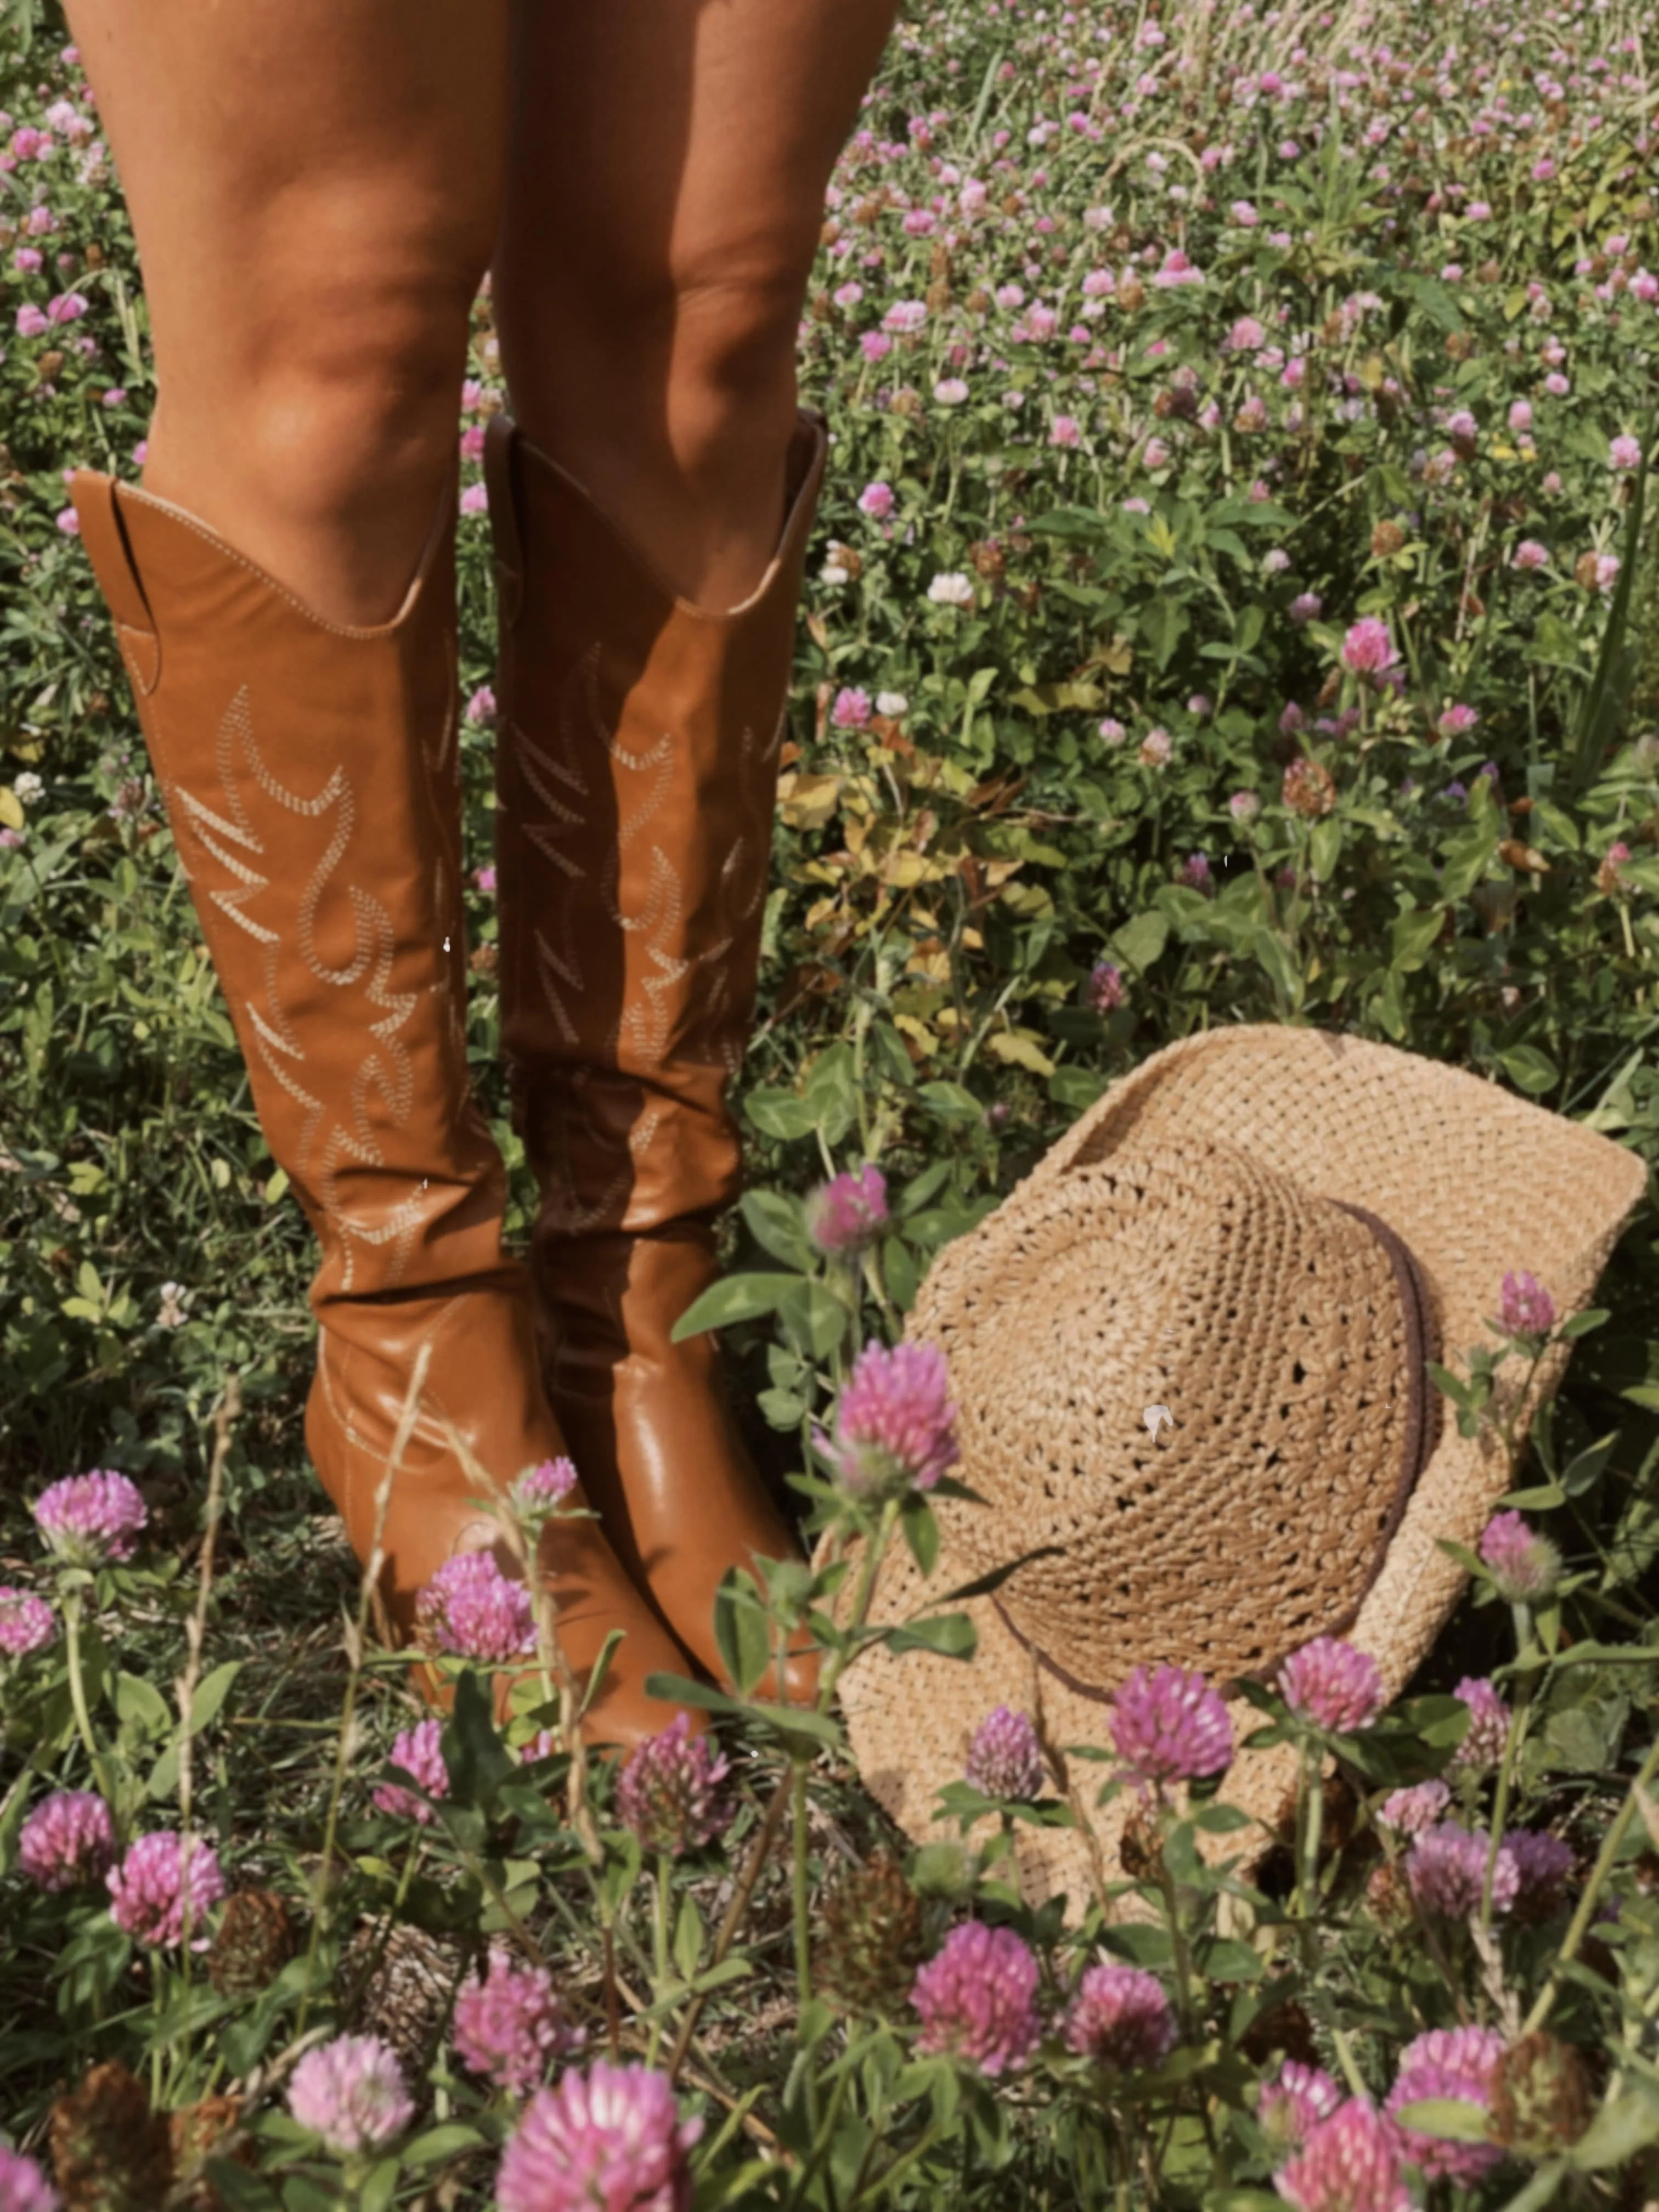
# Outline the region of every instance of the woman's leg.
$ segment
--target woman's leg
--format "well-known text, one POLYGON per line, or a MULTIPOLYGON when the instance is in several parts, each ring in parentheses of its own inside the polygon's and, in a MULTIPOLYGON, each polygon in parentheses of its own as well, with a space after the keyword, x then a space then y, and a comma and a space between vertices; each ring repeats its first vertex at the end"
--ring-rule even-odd
POLYGON ((507 0, 69 0, 69 12, 127 196, 142 258, 160 390, 143 480, 147 488, 199 515, 321 613, 348 623, 374 623, 392 613, 408 585, 454 450, 469 313, 500 219, 507 108, 507 0))
MULTIPOLYGON (((262 1132, 319 1237, 317 1372, 306 1411, 308 1451, 361 1558, 382 1556, 379 1596, 399 1631, 426 1624, 469 1646, 446 1604, 491 1571, 468 1553, 495 1534, 477 1497, 563 1450, 539 1382, 526 1276, 501 1250, 506 1176, 467 1077, 459 761, 454 475, 467 316, 498 220, 505 111, 502 0, 73 0, 76 25, 132 204, 155 325, 161 398, 143 488, 84 471, 72 479, 82 540, 111 607, 175 841, 246 1061, 262 1132)), ((623 1639, 583 1729, 630 1743, 667 1717, 644 1684, 686 1663, 587 1517, 554 1525, 541 1550, 566 1660, 588 1672, 616 1630, 623 1639)))
POLYGON ((732 605, 752 587, 777 546, 795 404, 794 357, 799 317, 821 225, 825 184, 888 34, 896 0, 515 0, 513 105, 507 209, 494 274, 495 311, 514 415, 528 438, 572 471, 680 592, 710 608, 732 605))
MULTIPOLYGON (((554 1407, 611 1537, 680 1641, 713 1674, 724 1666, 712 1614, 728 1569, 789 1554, 794 1540, 743 1448, 706 1334, 676 1342, 672 1330, 717 1273, 712 1217, 738 1190, 742 1148, 724 1087, 743 1056, 754 998, 799 578, 825 452, 821 428, 796 415, 794 344, 829 174, 887 31, 891 0, 514 1, 514 101, 507 209, 493 295, 512 411, 490 423, 486 459, 503 589, 496 772, 503 1035, 526 1143, 542 1193, 532 1254, 554 1407)), ((799 1645, 771 1694, 810 1695, 813 1668, 799 1645)))

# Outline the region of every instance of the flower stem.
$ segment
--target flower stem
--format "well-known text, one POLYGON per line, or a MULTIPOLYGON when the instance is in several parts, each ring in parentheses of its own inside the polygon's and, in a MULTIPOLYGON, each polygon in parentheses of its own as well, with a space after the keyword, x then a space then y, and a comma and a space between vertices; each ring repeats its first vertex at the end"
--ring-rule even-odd
MULTIPOLYGON (((849 1643, 856 1639, 864 1628, 874 1589, 875 1580, 898 1519, 899 1502, 890 1498, 883 1503, 875 1537, 866 1544, 860 1564, 848 1630, 849 1643)), ((837 1682, 848 1660, 842 1653, 833 1654, 821 1674, 817 1710, 827 1713, 837 1682)))
POLYGON ((1185 2040, 1191 2041, 1196 2026, 1196 2011, 1194 1995, 1192 1957, 1182 1924, 1180 1905, 1173 1877, 1164 1857, 1163 1841, 1160 1838, 1156 1860, 1158 1884, 1170 1935, 1172 1959, 1175 1969, 1176 2002, 1185 2040))
MULTIPOLYGON (((1517 1678, 1514 1705, 1498 1771, 1478 1924, 1483 1932, 1491 1928, 1495 1873, 1505 1830, 1515 1773, 1528 1725, 1535 1672, 1529 1668, 1517 1678)), ((1514 1608, 1518 1656, 1524 1660, 1531 1644, 1530 1608, 1518 1602, 1514 1608)))
POLYGON ((1318 1862, 1322 1832, 1323 1789, 1318 1753, 1304 1742, 1299 1754, 1299 1781, 1302 1797, 1301 1848, 1297 1899, 1305 1971, 1312 1980, 1319 1967, 1316 1926, 1319 1895, 1318 1862))
MULTIPOLYGON (((671 1860, 665 1853, 657 1854, 653 1902, 653 1962, 654 1979, 653 2002, 659 2005, 669 1976, 671 1886, 670 1880, 671 1860)), ((658 2013, 651 2023, 647 2063, 655 2068, 663 2032, 663 2017, 658 2013)))
MULTIPOLYGON (((792 1779, 792 1872, 793 1912, 793 1942, 798 1996, 798 2022, 803 2022, 811 1997, 811 1938, 808 1856, 808 1808, 805 1762, 797 1759, 793 1763, 792 1779)), ((818 2123, 817 2083, 811 2067, 806 2069, 805 2084, 809 2124, 815 2132, 818 2123)))
POLYGON ((1619 1811, 1609 1826, 1590 1875, 1562 1942, 1548 1978, 1522 2027, 1522 2037, 1534 2034, 1542 2027, 1553 2005, 1563 1968, 1577 1955, 1643 1794, 1646 1792, 1659 1771, 1659 1736, 1650 1748, 1619 1811))
POLYGON ((112 1802, 112 1789, 92 1723, 86 1695, 81 1641, 81 1592, 73 1590, 64 1600, 69 1690, 77 1729, 87 1753, 99 1790, 106 1802, 112 1802))
MULTIPOLYGON (((789 1795, 790 1777, 781 1778, 761 1819, 725 1917, 717 1934, 709 1965, 711 1970, 724 1960, 742 1925, 781 1825, 789 1795)), ((705 1999, 702 1996, 693 1996, 683 2019, 668 2063, 671 2080, 676 2079, 687 2055, 705 1999)))

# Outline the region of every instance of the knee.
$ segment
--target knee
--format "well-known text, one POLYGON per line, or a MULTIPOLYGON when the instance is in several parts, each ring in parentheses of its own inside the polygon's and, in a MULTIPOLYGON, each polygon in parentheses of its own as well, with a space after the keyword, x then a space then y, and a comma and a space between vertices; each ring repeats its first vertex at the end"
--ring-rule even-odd
POLYGON ((580 411, 614 410, 640 422, 662 422, 680 466, 690 474, 720 473, 730 465, 734 447, 787 441, 794 404, 794 362, 800 305, 808 263, 775 246, 738 253, 712 252, 674 267, 632 274, 614 266, 582 287, 561 319, 562 341, 549 366, 557 385, 580 382, 580 411))
POLYGON ((677 286, 674 307, 674 340, 671 362, 671 398, 688 412, 704 417, 714 428, 790 402, 804 275, 779 259, 770 266, 701 271, 677 286))
POLYGON ((434 496, 458 436, 459 392, 466 359, 466 301, 428 291, 417 293, 368 275, 359 284, 324 287, 266 351, 251 381, 244 412, 246 468, 263 501, 314 526, 350 526, 380 503, 418 483, 434 496))
POLYGON ((471 305, 489 255, 484 224, 434 219, 416 202, 392 211, 338 200, 263 242, 238 283, 214 360, 185 380, 197 414, 190 435, 200 438, 204 414, 217 422, 207 434, 246 496, 264 512, 305 531, 352 530, 369 516, 422 494, 434 499, 454 447, 471 305))

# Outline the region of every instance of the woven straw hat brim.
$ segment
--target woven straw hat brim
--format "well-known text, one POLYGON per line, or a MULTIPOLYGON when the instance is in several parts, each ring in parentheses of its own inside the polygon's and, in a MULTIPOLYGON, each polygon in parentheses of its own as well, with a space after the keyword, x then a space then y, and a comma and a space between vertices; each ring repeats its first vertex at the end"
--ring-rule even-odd
MULTIPOLYGON (((948 1306, 1007 1216, 1050 1204, 1056 1182, 1130 1147, 1234 1147, 1314 1194, 1365 1209, 1400 1237, 1416 1263, 1447 1364, 1461 1366, 1469 1346, 1495 1340, 1492 1322, 1504 1272, 1526 1267, 1547 1285, 1563 1317, 1582 1310, 1647 1180, 1642 1160, 1609 1140, 1464 1073, 1388 1047, 1312 1030, 1250 1026, 1207 1033, 1164 1050, 1110 1088, 982 1226, 942 1252, 917 1304, 913 1334, 948 1306)), ((841 1691, 851 1743, 866 1787, 916 1841, 944 1840, 959 1832, 931 1818, 936 1791, 959 1778, 973 1729, 999 1704, 1032 1713, 1086 1830, 1016 1828, 1021 1879, 1032 1902, 1066 1893, 1073 1909, 1124 1874, 1119 1849, 1128 1802, 1093 1807, 1106 1765, 1064 1756, 1068 1746, 1111 1748, 1106 1703, 1063 1682, 1016 1638, 993 1599, 953 1606, 972 1616, 980 1640, 972 1662, 872 1650, 846 1674, 841 1691)), ((1347 1636, 1376 1661, 1390 1696, 1401 1692, 1453 1610, 1465 1577, 1441 1540, 1474 1548, 1512 1469, 1492 1433, 1466 1440, 1447 1414, 1347 1636)), ((952 1547, 952 1517, 983 1509, 943 1505, 941 1557, 926 1585, 908 1556, 890 1555, 878 1582, 872 1619, 908 1619, 982 1571, 985 1536, 952 1547)), ((1222 1794, 1271 1827, 1279 1824, 1294 1787, 1293 1759, 1285 1748, 1236 1758, 1222 1794)), ((1565 1348, 1543 1363, 1530 1393, 1535 1405, 1559 1382, 1565 1348)), ((1042 1311, 1031 1311, 1026 1337, 1040 1376, 1048 1332, 1042 1311)), ((952 1362, 952 1393, 971 1406, 977 1381, 970 1363, 952 1362)), ((1028 1546, 1017 1509, 1005 1498, 1011 1559, 1028 1546)), ((1218 1554, 1212 1565, 1216 1606, 1228 1602, 1228 1560, 1218 1554)), ((1242 1699, 1232 1705, 1236 1736, 1249 1734, 1258 1717, 1242 1699)), ((1201 1667, 1200 1653, 1169 1650, 1170 1661, 1201 1667)), ((1232 1838, 1227 1853, 1253 1855, 1232 1838)))

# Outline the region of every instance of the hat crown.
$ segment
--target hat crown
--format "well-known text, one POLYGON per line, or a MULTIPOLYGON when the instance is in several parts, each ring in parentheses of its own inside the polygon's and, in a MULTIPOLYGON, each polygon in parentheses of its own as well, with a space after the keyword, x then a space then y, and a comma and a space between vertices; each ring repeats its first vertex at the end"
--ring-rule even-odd
POLYGON ((1208 1144, 1121 1148, 1103 1162, 1074 1168, 983 1228, 969 1249, 943 1254, 919 1300, 915 1325, 945 1349, 959 1408, 963 1478, 990 1506, 947 1505, 951 1549, 981 1573, 1033 1553, 998 1591, 1000 1607, 1014 1632, 1074 1685, 1106 1694, 1137 1665, 1176 1662, 1225 1681, 1267 1671, 1301 1642, 1351 1623, 1377 1570, 1417 1468, 1423 1414, 1422 1354, 1407 1264, 1380 1224, 1311 1193, 1243 1152, 1208 1144))

